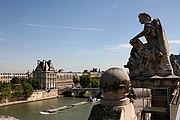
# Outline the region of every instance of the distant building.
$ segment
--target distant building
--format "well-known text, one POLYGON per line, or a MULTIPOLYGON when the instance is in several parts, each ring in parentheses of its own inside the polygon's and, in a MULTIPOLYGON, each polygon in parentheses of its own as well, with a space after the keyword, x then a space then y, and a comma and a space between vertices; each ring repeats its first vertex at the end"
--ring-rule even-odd
POLYGON ((74 87, 73 77, 76 76, 77 76, 77 74, 72 72, 70 72, 58 71, 57 74, 57 88, 60 89, 66 88, 70 88, 74 87))
POLYGON ((33 72, 33 78, 39 80, 40 80, 40 89, 52 89, 56 88, 57 74, 56 70, 55 70, 53 65, 51 61, 52 60, 47 61, 43 60, 44 61, 37 60, 37 66, 35 70, 33 72))
POLYGON ((28 72, 26 73, 0 73, 0 82, 3 83, 8 83, 11 81, 9 80, 13 80, 11 79, 15 77, 20 78, 25 78, 25 79, 30 77, 30 73, 28 72))
POLYGON ((92 78, 93 77, 101 77, 102 73, 104 72, 102 71, 101 70, 97 68, 93 68, 92 70, 85 70, 84 69, 83 74, 90 74, 92 78))
POLYGON ((35 70, 33 72, 33 78, 39 80, 40 80, 40 89, 52 89, 56 88, 59 89, 68 88, 72 88, 74 85, 73 80, 73 76, 77 75, 76 74, 71 72, 64 72, 63 69, 61 69, 57 72, 54 67, 51 61, 52 60, 47 61, 43 60, 44 61, 37 60, 37 66, 35 70))

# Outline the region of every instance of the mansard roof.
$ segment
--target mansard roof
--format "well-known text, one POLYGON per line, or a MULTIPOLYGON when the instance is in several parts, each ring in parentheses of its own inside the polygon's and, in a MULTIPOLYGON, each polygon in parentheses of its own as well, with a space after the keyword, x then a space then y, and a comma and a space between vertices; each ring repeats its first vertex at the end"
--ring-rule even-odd
POLYGON ((53 65, 51 61, 52 60, 47 61, 43 60, 43 61, 38 60, 37 62, 37 66, 35 70, 36 71, 54 71, 55 70, 53 65))

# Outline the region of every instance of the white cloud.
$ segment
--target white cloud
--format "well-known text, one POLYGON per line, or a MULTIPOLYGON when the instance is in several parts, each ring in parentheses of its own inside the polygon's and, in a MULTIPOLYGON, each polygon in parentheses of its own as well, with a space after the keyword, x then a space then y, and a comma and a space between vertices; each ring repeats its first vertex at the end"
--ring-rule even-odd
POLYGON ((133 47, 129 44, 119 44, 117 45, 106 45, 102 47, 98 48, 95 48, 87 50, 88 49, 79 52, 82 54, 90 55, 95 54, 100 54, 104 51, 119 51, 125 49, 129 49, 133 47))
MULTIPOLYGON (((104 46, 105 49, 110 50, 120 50, 125 48, 129 48, 128 49, 133 47, 129 44, 129 43, 127 44, 122 44, 114 45, 110 45, 104 46)), ((180 40, 169 40, 168 43, 171 44, 180 44, 180 40)), ((147 42, 142 42, 145 43, 147 42)))
POLYGON ((94 54, 98 54, 100 52, 97 50, 83 50, 85 51, 80 51, 80 53, 88 55, 94 54))
MULTIPOLYGON (((127 44, 123 44, 111 45, 107 45, 103 47, 103 49, 108 50, 116 50, 129 49, 133 47, 128 43, 127 44)), ((180 40, 169 40, 168 43, 171 44, 180 44, 180 40)), ((145 43, 147 42, 142 42, 145 43)))
POLYGON ((116 45, 112 45, 104 46, 105 49, 110 50, 119 50, 123 48, 131 48, 133 47, 129 44, 120 44, 116 45))
MULTIPOLYGON (((104 49, 109 50, 117 50, 126 49, 127 48, 128 49, 133 47, 128 43, 129 44, 124 44, 112 45, 108 45, 104 46, 104 49)), ((171 44, 180 44, 180 40, 169 40, 168 43, 171 44)), ((145 43, 147 42, 142 42, 145 43)))
POLYGON ((29 26, 37 27, 46 28, 50 28, 63 29, 77 30, 86 31, 110 31, 106 29, 96 28, 84 28, 72 27, 68 27, 54 26, 50 26, 38 24, 25 23, 21 23, 21 24, 29 26))
POLYGON ((112 9, 116 9, 117 7, 117 5, 113 4, 108 4, 106 5, 112 8, 112 9))
POLYGON ((180 44, 180 40, 169 40, 168 43, 171 44, 180 44))

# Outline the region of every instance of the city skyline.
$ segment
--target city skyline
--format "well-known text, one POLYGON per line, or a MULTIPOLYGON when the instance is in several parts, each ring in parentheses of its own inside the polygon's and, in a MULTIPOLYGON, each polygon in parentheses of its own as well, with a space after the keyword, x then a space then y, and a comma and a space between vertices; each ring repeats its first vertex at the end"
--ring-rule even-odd
POLYGON ((0 22, 0 73, 5 72, 23 72, 32 71, 37 66, 37 60, 52 60, 55 69, 63 69, 66 71, 82 71, 86 69, 99 68, 105 70, 111 67, 118 67, 122 68, 127 62, 130 55, 131 46, 129 43, 130 39, 142 31, 143 27, 139 22, 137 17, 140 12, 146 12, 151 15, 152 18, 159 18, 166 33, 169 44, 170 54, 174 54, 178 55, 180 51, 180 35, 178 31, 180 27, 179 19, 180 15, 176 14, 180 9, 178 0, 163 2, 159 0, 129 1, 105 0, 94 0, 90 1, 86 0, 54 0, 53 2, 49 0, 34 0, 28 1, 18 0, 14 1, 6 0, 0 0, 0 13, 1 17, 0 22))

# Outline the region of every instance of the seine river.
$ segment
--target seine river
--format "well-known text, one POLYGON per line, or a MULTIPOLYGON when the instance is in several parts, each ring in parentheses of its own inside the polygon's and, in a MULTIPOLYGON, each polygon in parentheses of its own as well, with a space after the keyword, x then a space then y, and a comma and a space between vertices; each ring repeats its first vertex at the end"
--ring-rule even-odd
POLYGON ((95 103, 89 103, 79 106, 61 111, 54 114, 52 114, 44 115, 40 114, 40 111, 46 110, 48 109, 55 108, 83 101, 85 101, 88 99, 80 98, 71 98, 62 97, 58 98, 46 100, 34 102, 20 104, 9 106, 0 107, 0 115, 5 115, 12 116, 21 120, 87 120, 90 113, 91 109, 94 104, 95 103))

